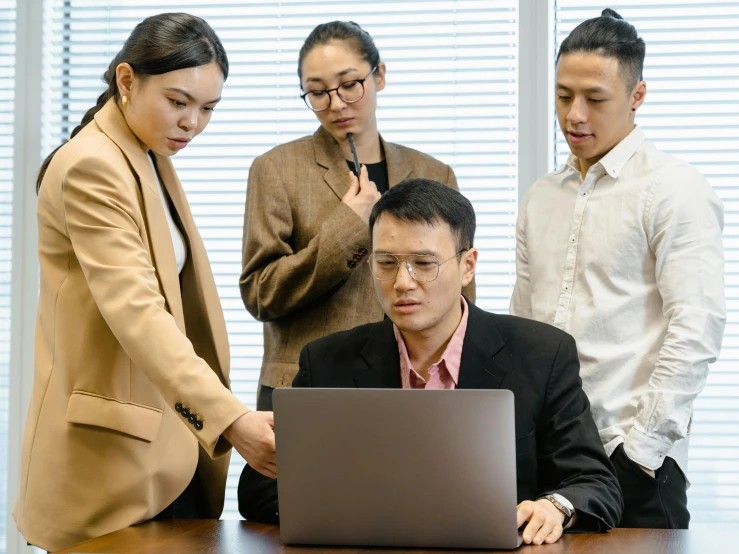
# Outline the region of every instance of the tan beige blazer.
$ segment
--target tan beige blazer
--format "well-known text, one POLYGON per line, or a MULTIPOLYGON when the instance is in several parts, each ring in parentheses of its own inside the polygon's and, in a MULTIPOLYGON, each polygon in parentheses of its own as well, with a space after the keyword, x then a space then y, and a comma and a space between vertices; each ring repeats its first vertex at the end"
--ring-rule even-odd
MULTIPOLYGON (((260 383, 272 387, 289 387, 297 371, 300 349, 309 342, 332 333, 382 319, 384 314, 376 298, 368 265, 365 261, 370 248, 370 237, 367 224, 341 200, 349 187, 348 166, 339 145, 321 126, 314 134, 279 146, 254 160, 249 173, 243 237, 243 270, 240 280, 241 296, 248 310, 255 318, 264 322, 264 353, 260 383)), ((381 139, 388 170, 388 180, 390 188, 407 178, 422 177, 436 180, 457 189, 456 178, 451 168, 428 155, 381 139)), ((470 300, 474 300, 474 283, 463 291, 470 300)))
POLYGON ((57 152, 43 180, 37 204, 40 287, 36 333, 34 384, 24 433, 20 490, 13 516, 19 529, 30 543, 48 550, 61 549, 153 517, 182 493, 197 469, 205 483, 208 515, 216 519, 222 511, 230 445, 219 435, 247 409, 229 392, 229 347, 222 311, 207 256, 170 158, 156 155, 156 164, 187 246, 188 259, 179 278, 171 238, 153 172, 144 147, 130 131, 118 107, 111 100, 80 133, 57 152), (195 415, 189 420, 174 409, 178 403, 195 415))

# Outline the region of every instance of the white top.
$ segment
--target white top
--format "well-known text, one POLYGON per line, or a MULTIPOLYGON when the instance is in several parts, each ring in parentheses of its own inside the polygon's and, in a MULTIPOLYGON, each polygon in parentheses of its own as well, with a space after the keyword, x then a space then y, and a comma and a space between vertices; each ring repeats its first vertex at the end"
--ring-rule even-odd
POLYGON ((708 367, 719 355, 726 317, 724 292, 723 205, 703 176, 690 165, 656 149, 637 128, 581 177, 578 160, 572 155, 563 168, 538 180, 522 202, 517 225, 517 280, 510 306, 512 314, 549 323, 575 336, 578 348, 584 389, 590 399, 593 416, 608 456, 623 442, 627 456, 648 469, 660 468, 666 455, 672 456, 686 474, 688 444, 694 401, 705 385, 708 367))
POLYGON ((173 243, 175 257, 178 273, 181 273, 187 258, 187 251, 183 236, 174 221, 169 206, 168 197, 162 186, 157 169, 150 154, 149 158, 156 181, 160 199, 162 203, 173 243))

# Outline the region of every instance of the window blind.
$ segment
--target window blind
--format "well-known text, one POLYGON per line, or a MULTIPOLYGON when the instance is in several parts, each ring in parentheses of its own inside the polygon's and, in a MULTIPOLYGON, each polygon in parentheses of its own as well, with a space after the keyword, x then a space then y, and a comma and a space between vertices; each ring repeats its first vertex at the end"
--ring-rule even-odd
POLYGON ((0 0, 0 454, 0 524, 0 552, 5 552, 6 547, 7 493, 7 459, 9 424, 10 309, 11 295, 13 169, 13 140, 15 69, 15 0, 0 0))
MULTIPOLYGON (((647 85, 647 96, 635 119, 650 140, 663 150, 688 161, 705 175, 723 201, 725 210, 724 242, 726 259, 725 278, 728 317, 720 359, 711 366, 706 387, 696 400, 691 437, 688 476, 692 484, 688 492, 692 527, 727 525, 739 527, 739 374, 739 359, 739 40, 739 1, 722 0, 707 2, 680 0, 628 0, 603 4, 581 0, 556 0, 555 34, 557 48, 574 27, 584 20, 598 16, 604 7, 612 7, 635 26, 647 45, 644 75, 647 85)), ((570 151, 558 128, 553 151, 556 168, 564 164, 570 151)))
MULTIPOLYGON (((454 167, 461 189, 474 204, 478 218, 476 245, 481 252, 477 275, 478 304, 488 310, 506 312, 515 277, 515 222, 517 210, 517 69, 518 1, 410 1, 378 0, 363 2, 286 0, 282 2, 221 0, 208 4, 186 0, 47 0, 45 40, 44 149, 46 153, 65 140, 103 88, 99 78, 134 26, 145 17, 165 11, 185 11, 205 18, 220 36, 229 55, 231 70, 222 99, 207 130, 174 159, 211 261, 227 322, 232 358, 231 376, 234 393, 245 403, 253 407, 262 354, 262 324, 253 320, 242 304, 237 284, 241 269, 241 242, 247 173, 253 159, 274 146, 314 132, 319 123, 298 97, 297 59, 299 47, 315 25, 337 19, 354 20, 371 33, 387 66, 387 88, 378 95, 378 125, 385 138, 429 153, 454 167)), ((238 517, 235 492, 243 461, 233 453, 224 517, 238 517)))

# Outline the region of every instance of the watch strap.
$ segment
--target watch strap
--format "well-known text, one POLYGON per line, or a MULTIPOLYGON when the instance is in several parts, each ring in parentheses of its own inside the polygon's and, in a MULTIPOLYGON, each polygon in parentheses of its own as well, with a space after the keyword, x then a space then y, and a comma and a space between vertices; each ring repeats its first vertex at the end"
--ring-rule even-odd
POLYGON ((564 529, 570 521, 574 515, 572 510, 565 506, 553 495, 549 494, 542 497, 541 498, 545 499, 551 502, 565 517, 562 523, 562 528, 564 529))

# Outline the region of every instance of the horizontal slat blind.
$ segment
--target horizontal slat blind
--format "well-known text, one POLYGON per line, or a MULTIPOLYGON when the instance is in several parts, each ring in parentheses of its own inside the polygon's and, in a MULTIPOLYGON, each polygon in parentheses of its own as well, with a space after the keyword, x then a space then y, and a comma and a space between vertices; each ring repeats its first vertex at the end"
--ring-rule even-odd
MULTIPOLYGON (((599 14, 603 7, 612 7, 635 26, 646 42, 647 50, 644 73, 648 91, 645 103, 638 112, 637 123, 643 127, 648 139, 663 150, 688 161, 705 175, 723 201, 725 209, 726 289, 728 316, 721 357, 711 368, 706 388, 696 400, 689 461, 691 527, 723 525, 739 526, 739 336, 739 4, 737 0, 701 2, 681 0, 629 0, 603 4, 585 0, 556 0, 556 34, 557 47, 577 24, 599 14)), ((569 152, 558 128, 554 155, 557 168, 564 163, 569 152)))
POLYGON ((13 164, 14 97, 15 77, 15 20, 16 0, 0 0, 0 454, 0 552, 5 552, 7 540, 6 530, 7 500, 7 456, 9 424, 9 395, 10 325, 12 238, 13 164))
MULTIPOLYGON (((166 11, 185 11, 206 18, 222 38, 231 63, 231 73, 224 90, 224 98, 207 130, 174 159, 209 253, 227 320, 232 357, 233 391, 246 403, 253 406, 262 353, 262 327, 245 310, 238 291, 244 199, 248 170, 253 158, 276 145, 313 132, 319 124, 298 97, 297 58, 299 47, 315 25, 336 19, 355 20, 372 34, 388 67, 387 88, 379 94, 378 126, 386 139, 422 150, 453 166, 462 190, 474 203, 478 217, 476 245, 481 250, 477 276, 478 304, 487 309, 506 313, 515 275, 515 221, 517 209, 517 1, 405 1, 385 0, 354 2, 339 0, 307 1, 218 1, 208 4, 186 0, 49 0, 47 9, 44 134, 46 152, 64 140, 101 91, 100 76, 136 23, 147 16, 166 11)), ((234 454, 224 517, 236 517, 235 487, 243 462, 234 454)))

